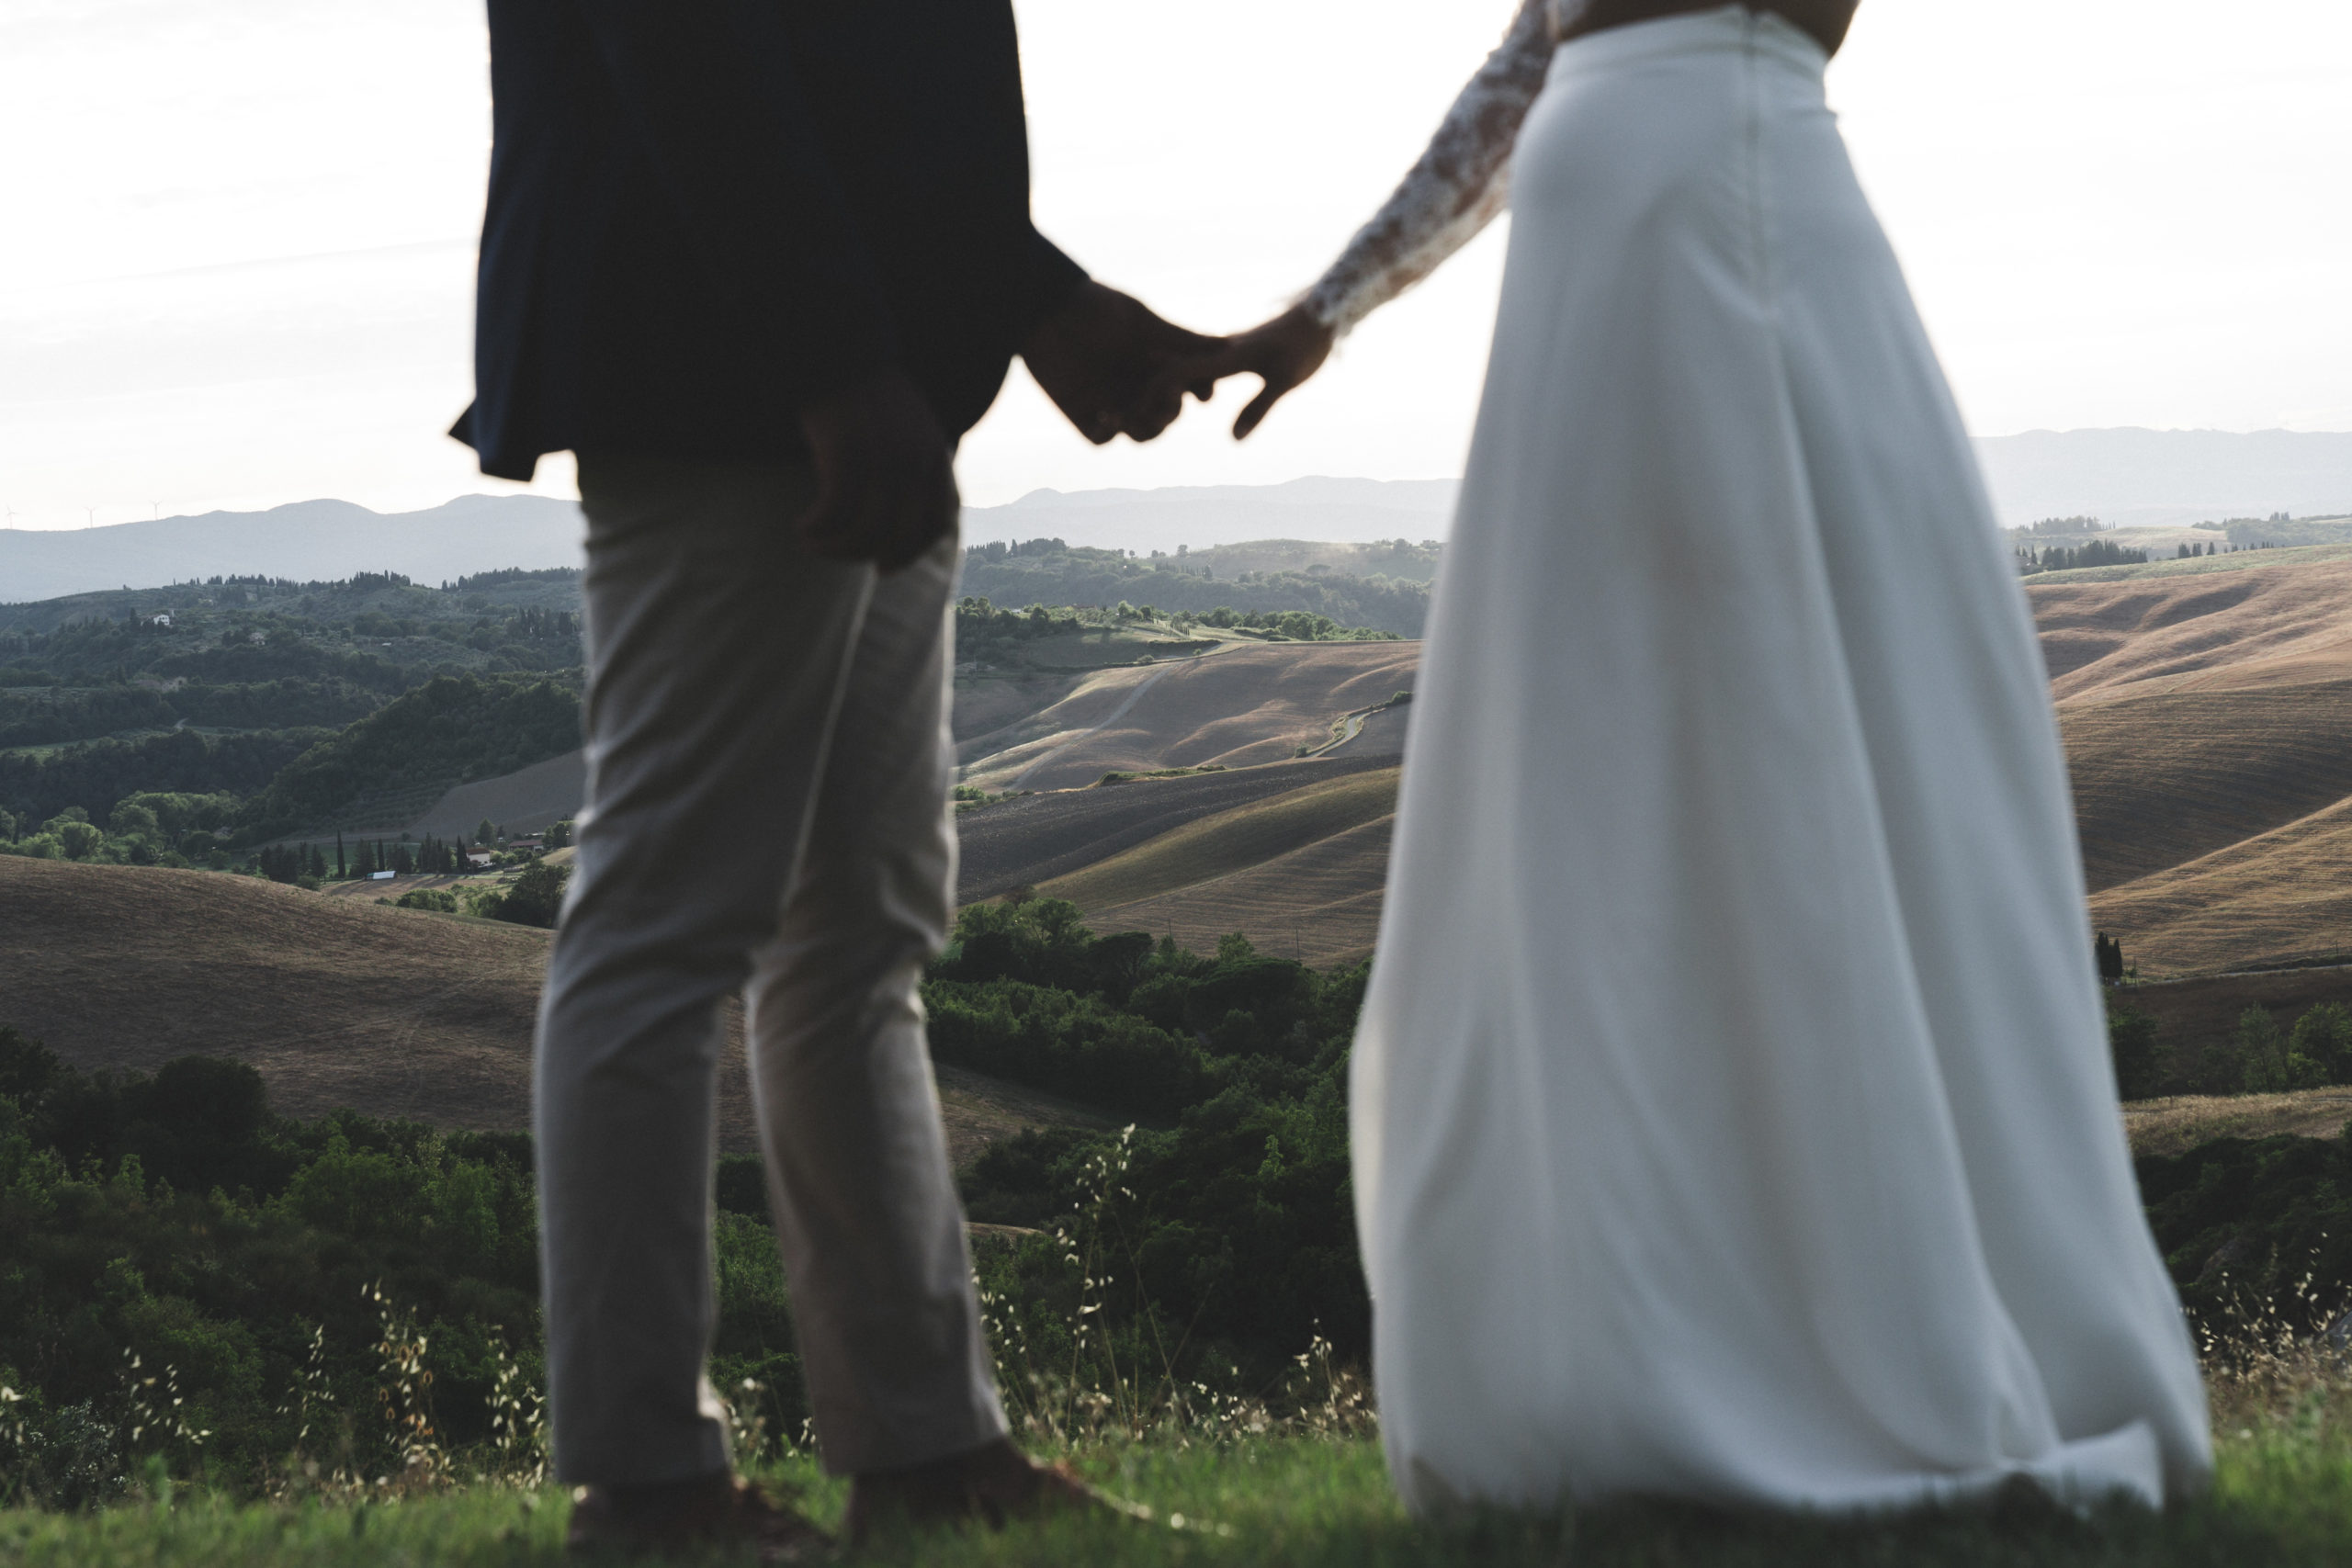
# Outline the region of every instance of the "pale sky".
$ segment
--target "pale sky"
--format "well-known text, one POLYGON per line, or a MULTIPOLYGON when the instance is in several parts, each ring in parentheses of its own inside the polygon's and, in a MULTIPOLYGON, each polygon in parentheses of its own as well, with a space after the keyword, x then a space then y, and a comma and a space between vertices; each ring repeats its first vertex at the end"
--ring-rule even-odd
MULTIPOLYGON (((468 400, 470 268, 488 147, 486 48, 479 0, 0 0, 0 499, 8 526, 63 527, 335 495, 390 512, 496 489, 441 432, 468 400)), ((1829 92, 1976 433, 2092 426, 2352 430, 2352 7, 2338 0, 1866 0, 1829 92)), ((1096 274, 1204 331, 1247 326, 1307 285, 1393 184, 1508 17, 1513 0, 1020 0, 1039 223, 1096 274)), ((1501 251, 1498 230, 1359 331, 1330 367, 1240 447, 1224 434, 1246 382, 1150 446, 1087 447, 1019 374, 963 453, 967 500, 992 505, 1036 489, 1274 482, 1311 473, 1417 479, 1458 474, 1486 354, 1501 251)), ((537 489, 568 494, 569 466, 550 460, 537 489)))

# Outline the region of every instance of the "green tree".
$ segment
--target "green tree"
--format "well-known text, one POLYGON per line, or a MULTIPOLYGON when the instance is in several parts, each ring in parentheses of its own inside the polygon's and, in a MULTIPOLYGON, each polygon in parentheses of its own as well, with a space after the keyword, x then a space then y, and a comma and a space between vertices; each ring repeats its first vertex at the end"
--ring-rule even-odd
POLYGON ((552 929, 557 922, 569 870, 540 860, 528 864, 506 892, 496 911, 496 918, 509 922, 552 929))
POLYGON ((2324 1064, 2301 1054, 2267 1008, 2255 1004, 2242 1012, 2236 1037, 2242 1073, 2242 1087, 2246 1093, 2278 1092, 2321 1085, 2328 1081, 2324 1064))
POLYGON ((106 836, 103 830, 85 820, 74 820, 61 817, 44 825, 44 832, 54 836, 62 847, 65 858, 76 861, 89 860, 104 847, 106 836))
POLYGON ((116 806, 109 818, 109 828, 114 835, 119 837, 139 837, 153 840, 164 838, 164 831, 155 811, 151 807, 137 802, 136 797, 127 797, 116 806))
POLYGON ((2156 1021, 2152 1016, 2125 1003, 2111 1006, 2108 1018, 2110 1050, 2120 1099, 2128 1101, 2151 1098, 2161 1091, 2168 1063, 2160 1043, 2156 1021))
POLYGON ((2098 973, 2101 980, 2109 983, 2120 982, 2125 976, 2125 965, 2120 939, 2112 938, 2102 932, 2095 932, 2095 953, 2098 973))
POLYGON ((2333 1083, 2352 1082, 2352 1010, 2338 1002, 2324 1002, 2309 1009, 2297 1020, 2290 1038, 2290 1055, 2309 1064, 2319 1076, 2318 1082, 2333 1083))

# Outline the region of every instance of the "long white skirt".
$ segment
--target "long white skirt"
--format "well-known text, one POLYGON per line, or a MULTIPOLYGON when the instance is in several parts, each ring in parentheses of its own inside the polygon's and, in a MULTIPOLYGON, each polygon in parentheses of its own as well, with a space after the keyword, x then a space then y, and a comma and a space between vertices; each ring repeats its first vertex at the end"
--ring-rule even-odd
POLYGON ((1392 1471, 1408 1502, 1546 1505, 1633 1494, 1847 1509, 1962 1495, 2022 1471, 2075 1497, 2120 1489, 2152 1501, 2200 1489, 2211 1465, 2201 1385, 2177 1302, 2140 1211, 2106 1050, 2068 791, 2039 656, 1951 396, 1823 100, 1821 51, 1793 28, 1734 7, 1605 31, 1562 48, 1518 144, 1510 254, 1487 382, 1417 694, 1383 931, 1352 1069, 1356 1193, 1374 1306, 1375 1376, 1392 1471))

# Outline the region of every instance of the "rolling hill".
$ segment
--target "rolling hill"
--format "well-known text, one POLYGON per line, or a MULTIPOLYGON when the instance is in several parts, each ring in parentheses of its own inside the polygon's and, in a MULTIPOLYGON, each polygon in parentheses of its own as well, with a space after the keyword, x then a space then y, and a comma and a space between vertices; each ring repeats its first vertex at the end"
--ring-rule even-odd
MULTIPOLYGON (((2096 925, 2120 935, 2141 973, 2157 978, 2312 961, 2352 953, 2352 559, 2326 547, 2116 569, 2029 582, 2072 772, 2096 925)), ((1134 807, 1098 832, 1080 823, 1086 807, 1010 802, 966 818, 976 858, 964 897, 987 897, 1023 883, 1077 901, 1097 925, 1148 930, 1196 947, 1238 929, 1272 950, 1321 962, 1362 953, 1376 931, 1387 821, 1354 818, 1301 841, 1286 840, 1270 825, 1325 783, 1250 768, 1208 787, 1199 779, 1155 783, 1170 806, 1156 816, 1134 807), (1025 831, 1035 840, 1017 852, 998 851, 1025 831)), ((1408 672, 1418 644, 1237 649, 1184 665, 1101 671, 1057 703, 967 740, 970 773, 1001 787, 1066 787, 1053 801, 1107 770, 1252 760, 1328 734, 1330 716, 1408 672)), ((1349 749, 1367 759, 1401 750, 1402 709, 1375 714, 1349 749)))
POLYGON ((2122 934, 2138 968, 2154 977, 2352 959, 2352 797, 2279 828, 2247 839, 2191 861, 2101 891, 2091 897, 2092 920, 2099 929, 2122 934))
POLYGON ((2060 709, 2089 886, 2094 894, 2189 863, 2321 811, 2352 794, 2352 679, 2267 689, 2163 693, 2121 701, 2074 703, 2060 709))
POLYGON ((2100 570, 2099 581, 2029 581, 2072 773, 2096 926, 2120 934, 2142 974, 2164 977, 2296 963, 2351 953, 2352 785, 2352 564, 2335 546, 2100 570))
POLYGON ((1322 968, 1367 957, 1376 936, 1396 796, 1398 769, 1388 765, 1323 781, 1202 818, 1085 868, 1039 885, 1037 891, 1077 903, 1099 930, 1143 930, 1196 951, 1214 951, 1219 936, 1236 931, 1250 936, 1261 950, 1322 968))
POLYGON ((966 781, 992 791, 1073 788, 1091 784, 1107 772, 1204 766, 1239 767, 1285 759, 1334 741, 1336 725, 1349 713, 1384 704, 1414 682, 1419 658, 1419 643, 1394 642, 1236 644, 1196 658, 1100 671, 1076 682, 1069 694, 1035 710, 1005 715, 994 727, 959 739, 958 756, 966 781))
POLYGON ((1394 754, 1368 753, 1361 756, 1337 755, 1233 770, 1020 795, 963 812, 956 822, 961 843, 958 902, 972 903, 1079 872, 1193 821, 1365 770, 1395 767, 1394 754))
MULTIPOLYGON (((530 1042, 548 932, 401 908, 210 873, 0 858, 0 1020, 42 1041, 78 1067, 151 1070, 170 1058, 197 1053, 247 1061, 262 1072, 278 1112, 308 1117, 339 1107, 455 1127, 503 1131, 527 1127, 530 1042)), ((1079 1108, 957 1068, 939 1069, 941 1096, 956 1162, 1027 1125, 1107 1124, 1079 1108)), ((720 1137, 729 1150, 755 1146, 739 1011, 730 1009, 720 1084, 720 1137)))
POLYGON ((2062 705, 2173 692, 2241 690, 2352 677, 2352 559, 2314 558, 2315 551, 2302 558, 2237 567, 2270 552, 2227 558, 2231 570, 2156 574, 2154 562, 2140 574, 2110 581, 2029 582, 2027 589, 2052 680, 2052 694, 2062 705))
POLYGON ((510 832, 536 832, 554 822, 576 817, 586 792, 585 750, 576 749, 514 772, 453 787, 421 815, 400 827, 419 838, 428 835, 451 840, 471 834, 485 819, 510 832))

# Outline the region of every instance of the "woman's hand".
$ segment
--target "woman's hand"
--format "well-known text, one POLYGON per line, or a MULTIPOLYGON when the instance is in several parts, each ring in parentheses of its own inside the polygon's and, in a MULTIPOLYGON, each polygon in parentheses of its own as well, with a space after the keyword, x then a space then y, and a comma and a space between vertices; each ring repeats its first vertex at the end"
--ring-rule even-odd
POLYGON ((1281 398, 1310 378, 1324 363, 1335 342, 1333 332, 1301 307, 1295 306, 1262 324, 1225 340, 1218 347, 1196 358, 1188 359, 1168 376, 1172 382, 1187 388, 1244 372, 1259 376, 1264 385, 1238 417, 1232 431, 1237 441, 1248 437, 1281 398))

